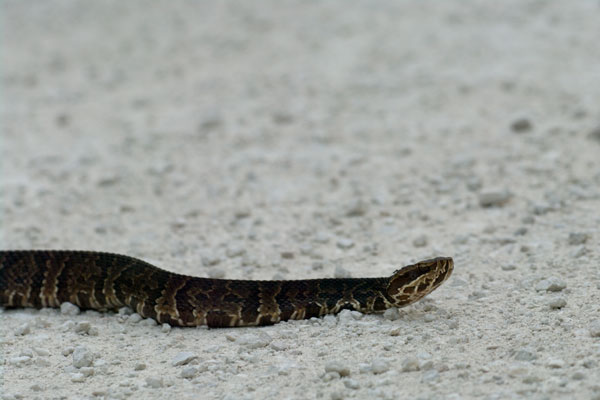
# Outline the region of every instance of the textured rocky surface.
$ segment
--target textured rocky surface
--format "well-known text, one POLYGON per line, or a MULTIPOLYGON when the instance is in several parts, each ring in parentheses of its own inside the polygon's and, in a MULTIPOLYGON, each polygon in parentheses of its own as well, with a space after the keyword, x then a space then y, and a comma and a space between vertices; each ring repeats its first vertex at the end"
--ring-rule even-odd
POLYGON ((176 272, 213 277, 265 279, 388 275, 398 266, 438 254, 455 257, 453 278, 423 302, 379 317, 352 312, 258 329, 215 330, 170 328, 123 309, 117 314, 86 313, 66 304, 59 310, 0 310, 0 391, 2 398, 213 398, 236 399, 273 398, 437 398, 600 398, 600 314, 598 310, 600 249, 600 95, 598 2, 428 2, 306 1, 224 2, 104 2, 15 0, 2 2, 2 129, 0 141, 1 248, 68 248, 111 251, 140 257, 176 272))

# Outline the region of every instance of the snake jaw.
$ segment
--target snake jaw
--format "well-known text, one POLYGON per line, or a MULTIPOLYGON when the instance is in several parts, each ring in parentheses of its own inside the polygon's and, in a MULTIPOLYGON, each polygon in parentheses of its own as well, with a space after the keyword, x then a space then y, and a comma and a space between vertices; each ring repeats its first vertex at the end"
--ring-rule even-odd
POLYGON ((440 286, 451 274, 453 270, 453 260, 449 257, 437 257, 437 258, 421 261, 415 264, 409 265, 395 272, 390 278, 386 289, 392 305, 396 307, 403 307, 412 303, 422 298, 440 286))

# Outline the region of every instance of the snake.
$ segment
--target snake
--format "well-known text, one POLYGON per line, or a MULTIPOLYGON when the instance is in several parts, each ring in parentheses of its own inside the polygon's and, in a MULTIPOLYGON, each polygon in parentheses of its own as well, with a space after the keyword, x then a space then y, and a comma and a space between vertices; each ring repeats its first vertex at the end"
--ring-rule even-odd
POLYGON ((145 318, 151 318, 162 324, 183 327, 199 326, 220 327, 263 326, 289 320, 298 320, 338 313, 345 309, 368 313, 381 313, 389 308, 406 306, 424 297, 440 286, 452 273, 454 265, 452 257, 438 257, 421 261, 401 268, 388 277, 370 278, 332 278, 289 280, 238 280, 195 277, 170 272, 134 257, 104 252, 68 250, 0 250, 0 306, 7 308, 56 308, 67 302, 76 305, 81 309, 91 309, 101 311, 116 311, 126 306, 145 318))

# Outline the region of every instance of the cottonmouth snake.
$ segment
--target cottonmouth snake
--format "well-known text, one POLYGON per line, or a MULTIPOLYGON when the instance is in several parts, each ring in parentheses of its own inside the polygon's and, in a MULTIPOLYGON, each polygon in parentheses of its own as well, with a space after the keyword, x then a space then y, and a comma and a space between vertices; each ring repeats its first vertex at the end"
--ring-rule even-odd
POLYGON ((188 326, 207 325, 211 327, 223 327, 268 325, 291 319, 306 319, 339 312, 344 309, 356 310, 365 313, 381 312, 390 307, 403 307, 420 299, 441 285, 450 275, 453 269, 453 260, 448 257, 440 257, 419 262, 402 268, 389 277, 266 281, 213 279, 185 276, 163 270, 141 260, 127 256, 108 253, 85 251, 70 251, 21 250, 17 251, 0 251, 0 307, 58 307, 64 302, 70 302, 84 309, 113 310, 128 306, 144 317, 176 326, 188 326))

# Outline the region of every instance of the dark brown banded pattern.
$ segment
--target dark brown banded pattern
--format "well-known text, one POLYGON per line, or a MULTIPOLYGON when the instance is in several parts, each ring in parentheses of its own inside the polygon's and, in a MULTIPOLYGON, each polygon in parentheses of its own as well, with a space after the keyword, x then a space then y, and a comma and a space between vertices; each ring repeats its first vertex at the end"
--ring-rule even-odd
POLYGON ((206 325, 214 327, 250 326, 267 325, 290 319, 302 319, 338 313, 345 308, 366 313, 380 312, 391 307, 402 307, 420 299, 442 284, 450 275, 453 269, 452 258, 441 257, 413 264, 396 271, 391 277, 377 278, 327 279, 273 281, 235 280, 198 278, 168 272, 136 258, 116 254, 85 251, 59 251, 24 250, 20 251, 0 251, 0 307, 58 307, 64 302, 70 302, 84 309, 113 310, 128 306, 144 317, 177 326, 189 326, 206 325))

